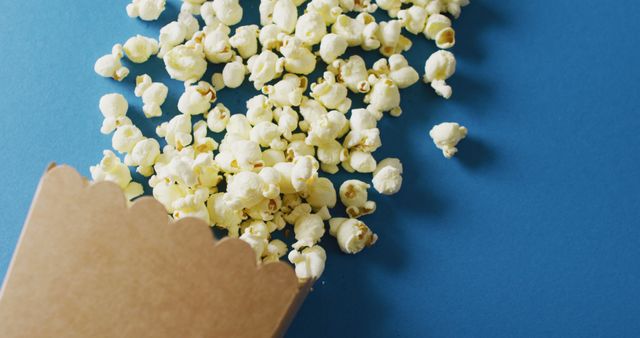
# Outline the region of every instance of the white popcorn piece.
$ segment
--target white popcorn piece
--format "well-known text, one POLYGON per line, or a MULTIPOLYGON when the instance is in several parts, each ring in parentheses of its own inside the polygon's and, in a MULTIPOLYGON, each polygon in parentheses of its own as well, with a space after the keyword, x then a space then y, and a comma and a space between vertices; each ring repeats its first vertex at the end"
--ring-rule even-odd
POLYGON ((291 73, 306 75, 312 72, 316 66, 316 56, 308 47, 303 44, 302 40, 296 37, 285 36, 281 35, 280 39, 282 42, 282 47, 279 49, 284 58, 284 66, 285 70, 291 73))
POLYGON ((97 60, 94 66, 94 71, 99 75, 103 77, 109 77, 114 79, 117 81, 122 81, 129 73, 129 69, 123 66, 121 62, 123 55, 123 47, 119 44, 115 44, 112 49, 111 54, 104 55, 97 60))
POLYGON ((242 114, 235 114, 230 117, 226 127, 227 133, 225 137, 229 136, 234 135, 241 137, 241 139, 248 140, 250 136, 251 129, 251 125, 246 116, 242 114))
POLYGON ((380 9, 387 11, 390 17, 395 17, 397 16, 403 2, 402 0, 377 0, 376 3, 380 9))
POLYGON ((370 186, 368 183, 353 179, 345 181, 340 187, 339 190, 340 201, 347 207, 347 214, 352 218, 357 218, 361 216, 373 213, 376 208, 376 203, 373 201, 368 201, 368 195, 367 190, 370 186))
POLYGON ((399 89, 395 82, 389 78, 385 77, 378 78, 372 75, 369 80, 372 85, 371 91, 364 97, 364 102, 368 103, 367 110, 375 114, 379 120, 382 116, 382 112, 389 111, 392 116, 398 116, 401 114, 399 89))
POLYGON ((460 126, 458 123, 446 122, 435 126, 430 130, 429 134, 438 149, 442 150, 444 157, 449 159, 457 153, 456 145, 467 136, 468 131, 466 127, 460 126))
POLYGON ((265 250, 262 260, 263 263, 276 262, 280 260, 280 258, 287 254, 288 248, 286 244, 283 241, 276 239, 270 241, 265 250))
POLYGON ((416 83, 420 78, 418 72, 412 67, 408 63, 408 62, 404 56, 400 54, 393 54, 388 58, 388 62, 385 62, 385 65, 388 65, 389 77, 400 89, 406 88, 416 83))
POLYGON ((312 185, 317 178, 318 174, 319 164, 316 159, 312 156, 306 155, 308 156, 300 156, 296 157, 293 161, 293 166, 291 170, 291 182, 292 186, 296 192, 301 192, 306 191, 309 185, 312 185))
POLYGON ((229 36, 230 32, 230 28, 223 24, 221 24, 214 27, 210 26, 206 26, 202 31, 204 35, 202 42, 206 59, 213 64, 229 62, 236 55, 231 46, 229 36))
POLYGON ((129 153, 138 142, 144 139, 142 133, 136 126, 132 125, 125 125, 116 129, 116 130, 112 137, 112 148, 121 153, 129 153))
POLYGON ((381 44, 379 51, 380 51, 382 55, 387 56, 400 53, 404 51, 408 51, 412 47, 412 42, 401 34, 402 24, 401 20, 392 20, 387 22, 380 22, 378 30, 378 38, 381 44))
POLYGON ((361 109, 353 109, 351 112, 351 116, 349 120, 349 123, 351 131, 359 131, 371 129, 376 128, 377 124, 377 120, 375 114, 365 109, 359 108, 361 109))
POLYGON ((211 109, 211 104, 216 101, 217 97, 215 89, 208 83, 204 81, 200 81, 196 85, 186 86, 184 92, 179 99, 178 104, 178 110, 182 113, 188 115, 196 115, 203 114, 211 109))
POLYGON ((336 174, 339 170, 338 165, 348 157, 348 150, 343 148, 341 144, 337 140, 332 140, 318 145, 317 153, 317 157, 321 164, 321 169, 325 172, 331 174, 336 174))
MULTIPOLYGON (((298 113, 288 106, 280 108, 281 107, 274 109, 274 118, 278 124, 278 126, 284 137, 292 141, 293 136, 292 132, 297 128, 299 119, 298 113)), ((299 139, 303 142, 304 138, 302 137, 299 139)))
POLYGON ((153 165, 155 164, 156 160, 160 154, 160 144, 154 139, 150 138, 146 138, 136 143, 129 153, 124 157, 124 163, 128 166, 137 166, 137 171, 144 176, 147 177, 153 174, 153 165))
POLYGON ((120 94, 113 93, 102 96, 99 102, 99 108, 104 118, 100 132, 107 135, 112 132, 118 127, 131 124, 131 120, 125 116, 128 109, 128 101, 120 94))
POLYGON ((162 114, 161 106, 166 100, 168 93, 168 87, 162 83, 158 82, 152 82, 151 76, 144 74, 136 77, 136 86, 134 92, 136 97, 141 97, 143 102, 143 113, 148 118, 161 116, 162 114))
POLYGON ((242 214, 241 210, 235 210, 229 207, 225 201, 224 198, 225 193, 215 193, 208 197, 207 206, 211 222, 214 225, 228 230, 230 237, 238 237, 239 226, 242 221, 242 214))
POLYGON ((425 7, 430 14, 447 13, 451 14, 454 18, 458 18, 461 12, 461 8, 468 5, 471 2, 468 0, 429 0, 425 7))
POLYGON ((328 71, 323 74, 323 78, 318 82, 311 85, 311 96, 323 105, 326 109, 335 109, 343 113, 347 112, 351 106, 351 101, 347 96, 348 89, 344 84, 336 82, 336 78, 334 74, 328 71))
POLYGON ((235 61, 228 63, 224 66, 222 74, 225 87, 232 88, 236 88, 242 85, 244 81, 247 70, 240 57, 237 57, 235 61))
POLYGON ((192 83, 198 81, 205 73, 207 66, 207 62, 205 58, 205 54, 201 46, 197 44, 191 45, 180 45, 170 50, 163 58, 166 69, 172 79, 192 83))
POLYGON ((283 42, 278 39, 287 34, 283 35, 283 31, 279 27, 274 24, 270 24, 261 28, 258 35, 258 40, 264 51, 264 50, 268 50, 279 49, 283 42))
POLYGON ((363 40, 363 32, 365 27, 364 23, 356 19, 343 14, 342 14, 337 17, 335 22, 332 27, 332 33, 339 35, 346 39, 349 46, 353 47, 361 45, 363 40))
POLYGON ((227 178, 227 192, 224 194, 223 199, 230 208, 234 210, 240 210, 246 208, 250 208, 260 202, 264 198, 262 194, 263 190, 263 183, 259 175, 253 172, 243 171, 227 178))
POLYGON ((334 218, 329 221, 330 225, 330 234, 336 238, 341 251, 348 254, 355 254, 361 251, 366 247, 372 246, 377 241, 378 236, 372 232, 368 226, 360 220, 343 218, 334 218))
POLYGON ((170 50, 184 42, 184 41, 192 38, 195 33, 200 29, 199 24, 196 18, 188 11, 181 11, 177 20, 169 23, 160 29, 159 40, 159 45, 160 49, 158 53, 158 58, 163 58, 170 50))
POLYGON ((291 0, 277 0, 274 6, 272 15, 272 19, 273 23, 279 27, 284 33, 290 34, 294 31, 298 17, 297 13, 297 9, 295 3, 291 0))
POLYGON ((409 8, 398 11, 397 16, 401 21, 405 29, 409 32, 415 35, 420 33, 424 31, 427 21, 429 14, 426 9, 422 6, 414 5, 409 8))
POLYGON ((437 34, 435 39, 437 48, 446 49, 450 48, 454 46, 456 41, 455 38, 455 31, 450 27, 449 27, 442 30, 437 34))
POLYGON ((293 163, 289 162, 278 162, 272 167, 279 172, 281 178, 279 186, 281 193, 286 194, 291 194, 296 192, 292 185, 292 179, 291 174, 293 167, 293 163))
POLYGON ((191 133, 192 129, 191 120, 191 115, 180 114, 174 117, 169 121, 163 123, 156 128, 156 134, 161 137, 165 138, 167 144, 179 150, 189 145, 192 141, 192 137, 191 133))
POLYGON ((427 21, 426 26, 423 33, 428 38, 436 41, 436 45, 442 49, 452 48, 455 44, 455 32, 451 26, 451 20, 447 17, 441 14, 434 14, 429 17, 427 21))
POLYGON ((218 91, 219 91, 225 88, 224 80, 223 75, 222 73, 214 73, 211 78, 211 83, 215 90, 218 91))
POLYGON ((308 46, 312 46, 318 44, 327 33, 326 25, 321 15, 316 12, 312 11, 304 14, 298 18, 295 28, 295 36, 308 46))
POLYGON ((306 77, 292 74, 285 74, 283 78, 275 84, 263 87, 262 92, 268 96, 270 102, 276 107, 293 106, 300 106, 303 96, 303 94, 306 90, 308 81, 306 77))
POLYGON ((194 15, 200 15, 201 13, 201 6, 207 1, 205 0, 182 0, 182 4, 180 8, 181 13, 182 12, 188 12, 194 15))
POLYGON ((249 226, 245 228, 242 234, 239 238, 249 244, 255 252, 257 261, 260 261, 269 243, 268 241, 269 233, 264 222, 254 221, 249 226))
POLYGON ((255 125, 261 122, 269 122, 273 120, 273 105, 266 95, 256 95, 247 101, 246 104, 247 111, 246 116, 247 119, 251 125, 255 125))
POLYGON ((371 153, 375 151, 382 145, 380 137, 380 132, 378 128, 369 128, 371 129, 352 130, 348 133, 343 142, 343 146, 351 151, 356 150, 363 152, 367 152, 371 153))
POLYGON ((271 122, 264 121, 260 122, 253 127, 250 134, 250 140, 259 144, 260 146, 265 147, 277 149, 286 149, 286 142, 281 139, 281 135, 280 128, 275 124, 271 122))
POLYGON ((335 60, 328 69, 337 75, 339 75, 340 80, 346 85, 348 89, 355 93, 366 93, 370 91, 371 86, 368 80, 368 71, 364 59, 358 55, 354 55, 345 60, 335 60))
POLYGON ((301 251, 293 250, 288 254, 288 258, 291 263, 295 265, 295 271, 297 276, 300 281, 305 281, 311 279, 318 279, 324 270, 326 259, 326 253, 323 248, 316 244, 315 246, 307 248, 301 251))
POLYGON ((147 61, 153 55, 157 54, 159 50, 159 46, 157 40, 139 35, 137 35, 128 39, 123 46, 123 50, 125 54, 132 62, 137 63, 143 63, 147 61))
POLYGON ((343 10, 340 6, 339 0, 311 0, 306 8, 308 12, 314 12, 320 15, 327 26, 333 24, 336 20, 339 15, 343 13, 343 10))
POLYGON ((147 21, 152 21, 157 20, 165 9, 166 0, 134 0, 129 4, 127 5, 126 9, 128 17, 134 18, 138 17, 142 20, 147 21))
POLYGON ((93 181, 108 181, 116 183, 124 192, 128 200, 130 200, 138 196, 142 195, 143 191, 142 185, 132 181, 131 175, 128 167, 110 150, 105 150, 103 153, 103 157, 98 165, 90 167, 90 171, 93 181))
POLYGON ((225 130, 229 121, 231 114, 230 110, 225 106, 221 103, 219 103, 208 113, 207 117, 207 126, 212 132, 219 133, 225 130))
POLYGON ((210 5, 215 15, 224 25, 229 26, 235 25, 241 21, 243 14, 243 9, 240 5, 239 0, 213 0, 210 5))
POLYGON ((403 166, 399 159, 395 158, 387 158, 378 163, 376 170, 373 173, 372 183, 375 190, 384 195, 391 195, 396 193, 400 190, 402 183, 403 166))
POLYGON ((268 199, 275 199, 279 198, 280 194, 280 190, 279 186, 282 178, 280 174, 276 169, 269 167, 265 167, 260 170, 259 175, 262 180, 264 184, 263 189, 263 196, 268 199))
POLYGON ((377 165, 376 161, 371 153, 364 151, 356 150, 350 152, 346 161, 343 161, 343 165, 348 162, 348 168, 354 171, 361 173, 370 173, 374 171, 377 165))
POLYGON ((452 92, 452 88, 445 81, 454 74, 456 69, 456 60, 454 55, 450 51, 439 50, 431 55, 425 62, 425 73, 423 77, 423 81, 430 84, 437 94, 447 99, 451 98, 452 92))
POLYGON ((295 221, 294 228, 295 238, 297 241, 291 246, 295 249, 298 250, 304 247, 311 247, 320 241, 325 232, 323 220, 318 214, 308 214, 300 217, 295 221))
POLYGON ((189 217, 199 218, 208 224, 210 224, 210 217, 205 203, 207 200, 209 194, 206 188, 189 189, 184 196, 173 201, 173 206, 174 210, 172 214, 173 218, 177 220, 182 218, 189 217))
POLYGON ((260 0, 259 10, 260 16, 260 23, 262 26, 266 26, 273 23, 273 13, 277 0, 260 0))
POLYGON ((320 209, 324 207, 332 208, 336 205, 337 197, 336 191, 332 182, 328 179, 324 177, 318 177, 314 183, 308 186, 308 194, 306 200, 314 209, 320 209))
POLYGON ((319 55, 325 63, 330 64, 346 52, 348 45, 346 38, 343 37, 334 33, 330 33, 323 36, 320 43, 319 55))
POLYGON ((283 60, 279 60, 276 54, 268 50, 263 50, 260 54, 252 56, 248 61, 247 65, 250 73, 249 80, 254 83, 255 89, 259 90, 268 82, 274 79, 282 73, 284 69, 283 60))
POLYGON ((333 141, 337 138, 343 136, 348 128, 348 121, 344 115, 344 114, 334 110, 324 114, 310 124, 307 136, 305 140, 306 144, 319 146, 333 141))
POLYGON ((193 126, 193 148, 195 153, 198 154, 203 153, 207 154, 211 153, 219 147, 218 143, 210 137, 207 137, 207 122, 203 120, 196 122, 193 126))
POLYGON ((276 165, 277 163, 284 162, 286 161, 284 153, 285 152, 281 150, 271 149, 267 149, 263 151, 262 156, 264 163, 265 167, 272 167, 276 165))
POLYGON ((230 37, 229 42, 231 46, 237 50, 239 54, 243 59, 247 59, 256 54, 258 50, 258 45, 259 27, 256 25, 249 25, 243 26, 237 28, 234 35, 230 37))

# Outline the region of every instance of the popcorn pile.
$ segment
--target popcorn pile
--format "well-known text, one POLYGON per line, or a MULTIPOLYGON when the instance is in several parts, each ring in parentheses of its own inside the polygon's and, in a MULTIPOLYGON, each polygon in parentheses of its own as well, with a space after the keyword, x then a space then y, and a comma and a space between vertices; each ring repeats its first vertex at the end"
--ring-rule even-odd
MULTIPOLYGON (((445 50, 455 45, 455 34, 450 17, 457 18, 468 0, 329 0, 308 0, 303 15, 297 15, 306 0, 260 0, 260 25, 248 25, 231 28, 242 20, 243 10, 238 0, 184 0, 178 18, 160 29, 159 39, 137 35, 113 47, 110 53, 96 60, 95 70, 99 75, 121 81, 130 73, 120 60, 126 56, 132 63, 143 63, 155 55, 162 59, 171 78, 185 83, 177 107, 179 114, 158 126, 155 133, 167 143, 162 149, 158 140, 143 135, 127 116, 128 102, 121 94, 107 94, 100 99, 99 108, 105 118, 100 132, 112 135, 112 148, 124 157, 122 161, 113 151, 106 150, 100 163, 90 169, 93 180, 117 182, 130 200, 143 193, 142 185, 132 181, 129 166, 146 177, 156 199, 162 203, 172 218, 196 217, 245 241, 254 249, 257 262, 279 261, 286 253, 300 280, 317 279, 323 272, 327 255, 319 243, 325 232, 325 221, 343 253, 354 254, 375 243, 378 237, 360 218, 376 211, 376 203, 368 198, 369 183, 353 179, 343 182, 337 192, 332 182, 318 173, 335 174, 341 167, 348 172, 371 173, 373 188, 382 195, 396 194, 402 186, 403 165, 398 158, 387 158, 378 162, 373 154, 381 145, 380 131, 376 125, 386 111, 392 116, 400 116, 400 90, 418 82, 420 77, 401 53, 410 49, 413 43, 403 33, 422 34, 441 48, 426 60, 423 78, 441 97, 450 98, 453 90, 445 81, 455 73, 455 55, 445 50), (259 93, 246 102, 246 114, 234 114, 217 99, 217 91, 242 85, 249 80, 259 93), (370 51, 377 50, 384 56, 368 68, 361 56, 342 57, 350 46, 370 51), (283 241, 270 237, 273 232, 285 229, 292 224, 296 241, 290 250, 283 241), (224 64, 223 72, 214 74, 209 82, 201 80, 209 64, 224 64), (327 65, 322 77, 312 82, 306 77, 316 69, 318 57, 327 65), (338 196, 349 218, 332 217, 330 210, 336 206, 338 196), (364 107, 354 108, 348 92, 364 94, 364 107), (372 13, 379 9, 385 10, 392 20, 377 22, 372 13), (211 133, 226 133, 220 143, 207 135, 211 133)), ((141 98, 145 117, 161 117, 169 87, 144 74, 136 77, 135 96, 141 98)), ((447 159, 456 154, 456 144, 467 135, 467 130, 456 123, 444 123, 434 127, 429 134, 447 159)), ((125 8, 130 17, 148 21, 158 19, 165 8, 165 0, 134 0, 125 8)))

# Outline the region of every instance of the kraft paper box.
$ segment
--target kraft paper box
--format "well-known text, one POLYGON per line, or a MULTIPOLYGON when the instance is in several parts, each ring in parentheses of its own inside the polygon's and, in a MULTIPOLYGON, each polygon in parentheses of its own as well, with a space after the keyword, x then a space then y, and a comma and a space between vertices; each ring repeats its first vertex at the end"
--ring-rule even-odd
POLYGON ((120 188, 111 182, 90 183, 69 166, 50 167, 40 182, 0 294, 0 338, 23 337, 277 337, 282 336, 310 288, 311 282, 300 285, 291 266, 281 262, 257 265, 253 250, 241 240, 226 238, 216 242, 208 225, 197 219, 170 221, 163 206, 151 197, 142 197, 128 207, 120 188))

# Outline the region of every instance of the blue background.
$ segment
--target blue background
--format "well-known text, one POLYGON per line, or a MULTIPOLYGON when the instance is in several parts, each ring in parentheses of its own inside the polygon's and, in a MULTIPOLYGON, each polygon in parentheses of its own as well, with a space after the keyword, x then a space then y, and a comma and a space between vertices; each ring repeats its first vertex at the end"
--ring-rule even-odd
MULTIPOLYGON (((639 62, 640 2, 632 0, 610 1, 476 1, 463 10, 462 18, 455 23, 459 44, 453 49, 460 63, 451 83, 455 92, 450 102, 437 97, 422 82, 403 92, 403 115, 397 119, 386 117, 380 125, 384 145, 376 157, 399 156, 405 165, 404 185, 400 194, 386 198, 372 193, 380 211, 364 219, 380 236, 379 243, 357 256, 342 255, 331 238, 323 241, 329 255, 326 271, 305 303, 289 332, 290 337, 529 337, 640 336, 640 121, 639 62), (469 127, 470 137, 462 142, 458 158, 445 161, 426 134, 433 124, 452 120, 469 127)), ((0 1, 0 15, 0 162, 2 221, 0 229, 0 278, 4 275, 40 175, 49 161, 71 164, 88 176, 88 167, 100 160, 102 150, 110 147, 110 138, 99 133, 102 118, 96 106, 101 95, 113 91, 125 94, 131 104, 130 113, 149 137, 158 121, 141 118, 140 100, 133 96, 134 76, 145 71, 172 85, 164 119, 173 115, 182 84, 162 77, 162 63, 155 59, 141 67, 132 67, 132 73, 122 84, 96 76, 92 68, 96 59, 135 33, 157 36, 157 30, 178 12, 174 0, 158 22, 144 23, 125 16, 125 1, 0 1)), ((424 60, 434 50, 433 43, 418 36, 407 58, 422 73, 424 60)), ((247 85, 241 90, 220 92, 220 100, 238 113, 252 93, 247 85)), ((245 1, 245 22, 256 21, 257 1, 245 1)))

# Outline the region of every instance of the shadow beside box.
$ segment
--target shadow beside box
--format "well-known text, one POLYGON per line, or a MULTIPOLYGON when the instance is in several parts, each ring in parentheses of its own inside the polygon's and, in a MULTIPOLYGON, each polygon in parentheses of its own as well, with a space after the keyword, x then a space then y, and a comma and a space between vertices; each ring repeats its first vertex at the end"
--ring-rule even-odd
POLYGON ((253 250, 241 240, 228 238, 215 240, 208 225, 200 220, 189 218, 171 221, 162 205, 151 197, 140 198, 129 206, 120 188, 111 182, 90 183, 69 166, 51 166, 41 179, 0 294, 0 337, 239 337, 282 337, 312 285, 312 281, 300 284, 291 266, 281 262, 257 265, 253 250))

